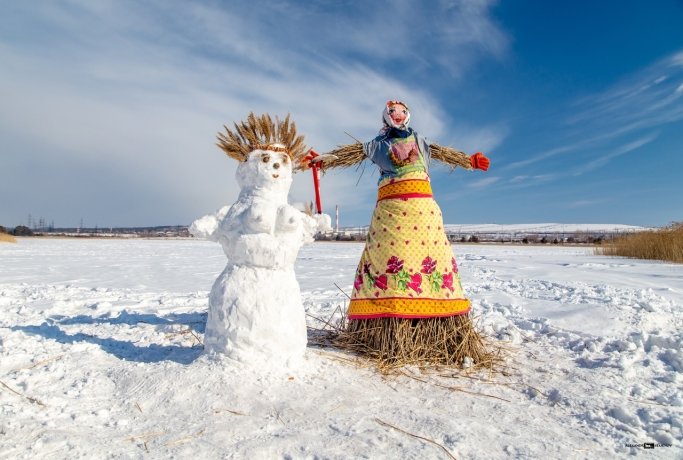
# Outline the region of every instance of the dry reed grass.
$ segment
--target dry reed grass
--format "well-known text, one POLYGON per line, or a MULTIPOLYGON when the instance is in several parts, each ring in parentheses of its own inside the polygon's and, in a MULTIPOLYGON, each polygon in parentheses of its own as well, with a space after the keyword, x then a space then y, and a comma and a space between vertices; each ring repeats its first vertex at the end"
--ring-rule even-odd
POLYGON ((36 398, 25 395, 12 388, 8 385, 2 381, 0 381, 0 386, 8 390, 14 394, 20 397, 24 398, 30 402, 41 406, 46 407, 46 404, 36 398))
POLYGON ((683 263, 683 222, 678 222, 661 229, 650 231, 644 231, 631 234, 617 238, 599 248, 594 249, 597 255, 618 256, 641 259, 669 261, 670 262, 683 263))
POLYGON ((1 242, 12 243, 16 243, 16 238, 12 235, 6 233, 0 232, 0 244, 1 242))
POLYGON ((420 440, 428 443, 434 445, 439 448, 452 460, 456 460, 456 457, 452 455, 448 449, 443 445, 430 438, 422 436, 409 432, 394 425, 388 423, 376 417, 375 421, 381 425, 391 428, 397 431, 420 440))
POLYGON ((463 152, 449 147, 445 147, 435 144, 430 144, 429 148, 431 157, 435 160, 448 164, 453 168, 459 166, 465 169, 472 169, 470 161, 470 156, 463 152))

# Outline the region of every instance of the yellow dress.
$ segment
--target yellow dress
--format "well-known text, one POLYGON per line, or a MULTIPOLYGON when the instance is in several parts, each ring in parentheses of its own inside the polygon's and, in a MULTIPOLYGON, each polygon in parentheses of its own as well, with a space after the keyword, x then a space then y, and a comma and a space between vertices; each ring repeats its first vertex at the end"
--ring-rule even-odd
MULTIPOLYGON (((429 177, 425 168, 411 167, 405 173, 381 179, 379 183, 377 203, 373 213, 365 247, 356 272, 348 314, 350 320, 388 317, 409 318, 445 317, 466 314, 470 309, 470 301, 464 296, 457 265, 450 243, 445 233, 441 210, 433 198, 429 177)), ((425 162, 420 154, 413 164, 425 162)))

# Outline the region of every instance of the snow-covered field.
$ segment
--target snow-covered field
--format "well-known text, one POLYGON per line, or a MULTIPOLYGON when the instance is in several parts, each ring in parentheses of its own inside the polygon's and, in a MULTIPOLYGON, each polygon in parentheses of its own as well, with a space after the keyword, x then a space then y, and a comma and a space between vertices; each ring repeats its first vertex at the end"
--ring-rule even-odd
MULTIPOLYGON (((366 367, 353 365, 343 353, 309 347, 303 368, 285 373, 252 371, 204 356, 201 347, 209 289, 227 261, 219 245, 199 240, 122 240, 22 239, 16 244, 0 244, 0 458, 394 458, 472 458, 607 458, 636 456, 646 458, 683 458, 683 265, 593 256, 591 248, 459 245, 455 247, 465 289, 471 297, 482 328, 511 349, 506 375, 423 374, 411 368, 403 376, 383 376, 366 367), (653 450, 627 446, 646 442, 658 444, 653 450)), ((362 243, 315 243, 301 249, 296 268, 310 327, 321 326, 313 317, 326 318, 345 305, 346 297, 334 284, 349 293, 362 243)))

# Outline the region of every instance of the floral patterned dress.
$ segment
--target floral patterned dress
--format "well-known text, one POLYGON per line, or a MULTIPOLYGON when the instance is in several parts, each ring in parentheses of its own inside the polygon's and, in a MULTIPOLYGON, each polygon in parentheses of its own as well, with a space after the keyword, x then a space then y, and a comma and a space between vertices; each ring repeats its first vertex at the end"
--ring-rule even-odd
POLYGON ((365 247, 355 275, 354 286, 348 312, 349 320, 387 317, 414 318, 444 317, 464 314, 470 311, 470 302, 463 294, 458 267, 444 229, 442 214, 432 195, 425 154, 428 150, 426 141, 413 131, 409 130, 397 136, 383 135, 364 145, 365 154, 383 171, 379 182, 377 203, 373 213, 365 247))

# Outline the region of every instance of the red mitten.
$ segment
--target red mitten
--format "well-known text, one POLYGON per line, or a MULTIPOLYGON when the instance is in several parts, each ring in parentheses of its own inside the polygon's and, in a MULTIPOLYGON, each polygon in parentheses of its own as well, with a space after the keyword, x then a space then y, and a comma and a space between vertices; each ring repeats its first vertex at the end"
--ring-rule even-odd
POLYGON ((301 169, 304 170, 308 169, 312 167, 314 162, 314 159, 319 156, 313 149, 310 149, 308 153, 302 158, 300 162, 301 164, 301 169))
POLYGON ((480 169, 484 171, 488 170, 491 161, 480 152, 478 152, 470 156, 470 161, 472 168, 476 169, 480 169))

